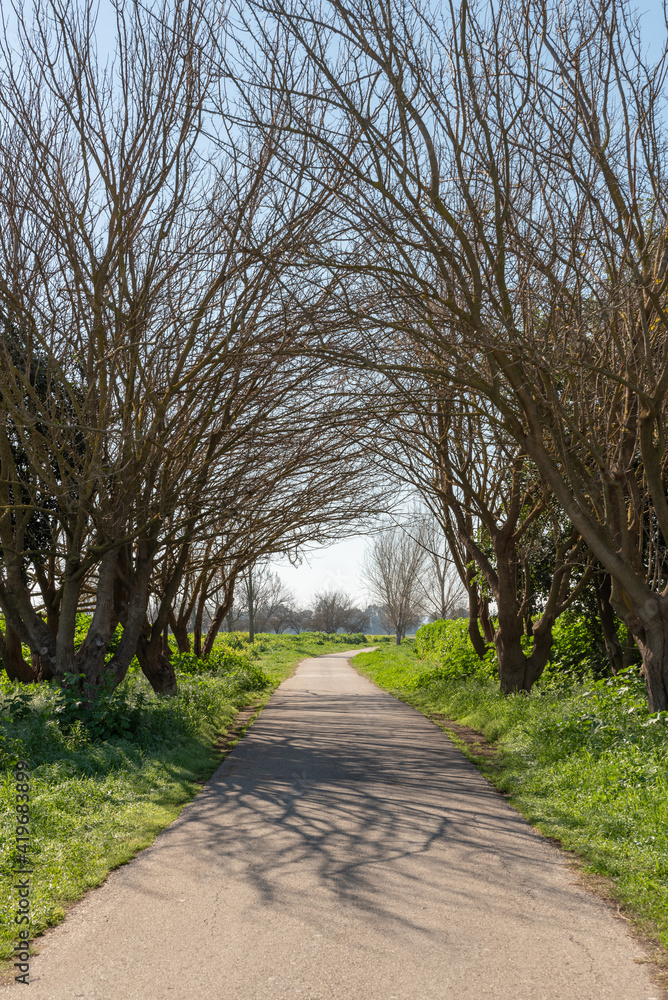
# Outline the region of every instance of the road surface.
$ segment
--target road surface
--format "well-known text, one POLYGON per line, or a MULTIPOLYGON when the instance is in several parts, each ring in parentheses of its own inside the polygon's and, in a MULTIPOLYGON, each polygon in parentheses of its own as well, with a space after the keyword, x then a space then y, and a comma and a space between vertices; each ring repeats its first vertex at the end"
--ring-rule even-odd
POLYGON ((197 797, 153 844, 73 908, 64 924, 48 934, 31 965, 31 986, 11 985, 0 990, 0 997, 36 1000, 476 1000, 648 1000, 662 996, 649 977, 643 953, 608 907, 579 885, 560 852, 534 832, 431 722, 355 673, 343 653, 303 661, 294 676, 280 686, 257 721, 197 797))

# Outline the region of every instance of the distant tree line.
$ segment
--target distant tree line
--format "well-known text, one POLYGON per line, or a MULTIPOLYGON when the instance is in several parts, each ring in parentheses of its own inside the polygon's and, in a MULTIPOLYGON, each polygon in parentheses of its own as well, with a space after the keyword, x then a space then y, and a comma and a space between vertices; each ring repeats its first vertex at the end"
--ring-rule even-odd
MULTIPOLYGON (((459 581, 444 536, 439 537, 438 524, 424 512, 412 516, 408 528, 397 525, 386 527, 372 538, 367 546, 361 579, 372 603, 363 607, 341 589, 330 589, 314 593, 311 605, 301 606, 279 576, 266 562, 257 563, 242 574, 235 590, 234 602, 225 619, 226 630, 249 631, 251 639, 255 633, 317 631, 328 633, 392 633, 399 644, 408 632, 426 621, 466 615, 465 592, 459 581)), ((190 651, 190 637, 186 635, 181 651, 190 651)), ((207 627, 210 620, 208 616, 203 623, 207 627)))

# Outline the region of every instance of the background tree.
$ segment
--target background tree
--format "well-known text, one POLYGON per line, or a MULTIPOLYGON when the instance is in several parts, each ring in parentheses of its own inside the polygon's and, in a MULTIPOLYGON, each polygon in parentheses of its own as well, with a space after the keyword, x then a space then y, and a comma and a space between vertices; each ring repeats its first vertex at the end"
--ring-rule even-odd
POLYGON ((315 594, 314 604, 309 616, 308 624, 309 630, 336 633, 341 630, 347 633, 354 633, 365 632, 367 625, 367 617, 365 611, 356 606, 352 598, 342 590, 327 590, 315 594))
POLYGON ((420 580, 427 561, 427 552, 419 533, 419 526, 408 531, 398 526, 392 526, 380 533, 370 542, 363 565, 362 575, 372 600, 382 607, 388 628, 394 632, 397 646, 405 637, 407 630, 419 624, 424 616, 423 605, 424 595, 420 580))
MULTIPOLYGON (((425 548, 426 558, 424 570, 419 579, 419 586, 422 592, 421 603, 424 614, 432 620, 441 620, 450 618, 465 617, 467 613, 467 596, 459 576, 446 535, 441 525, 431 511, 427 510, 414 516, 419 528, 415 539, 425 548)), ((406 530, 411 534, 411 528, 407 526, 406 530)))
POLYGON ((251 642, 256 632, 281 632, 290 627, 295 618, 296 612, 295 599, 293 594, 282 581, 279 574, 271 570, 267 562, 254 564, 241 576, 241 586, 236 588, 235 613, 237 629, 248 630, 251 642))

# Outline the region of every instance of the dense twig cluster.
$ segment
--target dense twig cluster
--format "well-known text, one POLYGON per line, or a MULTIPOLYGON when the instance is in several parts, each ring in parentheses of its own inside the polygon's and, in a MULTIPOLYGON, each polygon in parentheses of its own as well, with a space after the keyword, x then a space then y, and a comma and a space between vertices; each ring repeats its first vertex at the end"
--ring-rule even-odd
MULTIPOLYGON (((334 280, 330 314, 339 309, 348 319, 319 329, 320 349, 343 364, 413 382, 412 423, 453 413, 474 444, 473 479, 464 483, 461 456, 441 437, 434 473, 460 544, 491 585, 502 577, 500 564, 487 570, 472 545, 466 507, 497 537, 492 547, 500 558, 500 533, 516 539, 520 521, 476 495, 480 444, 504 440, 509 506, 536 520, 519 496, 533 476, 541 482, 536 493, 560 508, 555 524, 559 584, 548 604, 563 605, 568 573, 582 546, 611 579, 610 600, 640 647, 651 707, 668 708, 668 505, 666 491, 668 204, 664 110, 667 47, 649 62, 636 16, 626 0, 572 0, 556 6, 537 0, 430 5, 393 0, 389 4, 266 0, 237 10, 263 48, 244 51, 248 101, 266 131, 269 118, 258 112, 269 83, 289 98, 290 134, 302 136, 314 189, 324 187, 330 174, 345 181, 311 258, 315 280, 334 280), (465 429, 460 423, 472 397, 484 416, 465 429)), ((529 687, 534 668, 516 657, 508 688, 529 687)), ((549 621, 536 623, 534 653, 549 640, 549 621)), ((496 642, 501 656, 505 639, 497 630, 496 642)))
POLYGON ((621 663, 611 607, 640 647, 651 709, 668 709, 668 504, 666 493, 668 198, 663 114, 668 46, 650 63, 628 0, 535 0, 447 3, 256 0, 219 9, 195 0, 117 6, 116 52, 106 68, 97 63, 90 6, 43 0, 30 27, 16 17, 16 43, 5 43, 0 88, 0 297, 6 334, 0 365, 4 423, 0 432, 1 604, 8 626, 4 644, 29 643, 41 670, 59 675, 80 667, 94 685, 104 667, 120 678, 135 651, 158 688, 173 685, 163 641, 215 598, 214 632, 232 608, 235 580, 261 557, 337 531, 346 519, 369 510, 369 497, 352 475, 371 465, 414 489, 437 517, 468 595, 472 638, 481 653, 494 641, 504 690, 528 690, 546 664, 555 617, 594 580, 612 664, 621 663), (73 644, 76 613, 92 600, 92 627, 78 651, 73 644), (108 640, 120 621, 124 636, 109 662, 108 640))

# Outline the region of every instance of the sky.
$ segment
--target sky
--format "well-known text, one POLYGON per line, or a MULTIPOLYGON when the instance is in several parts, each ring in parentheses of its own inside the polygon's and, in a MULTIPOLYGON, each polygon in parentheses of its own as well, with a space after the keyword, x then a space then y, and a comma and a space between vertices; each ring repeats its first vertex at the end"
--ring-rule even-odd
POLYGON ((362 607, 366 607, 370 601, 360 577, 361 565, 368 540, 366 536, 354 536, 328 546, 315 548, 305 556, 301 566, 297 568, 292 567, 287 560, 272 563, 272 569, 278 573, 284 582, 294 594, 298 605, 307 606, 313 603, 313 597, 316 592, 335 589, 344 591, 362 607))

